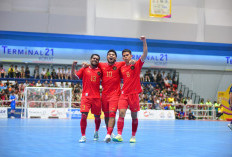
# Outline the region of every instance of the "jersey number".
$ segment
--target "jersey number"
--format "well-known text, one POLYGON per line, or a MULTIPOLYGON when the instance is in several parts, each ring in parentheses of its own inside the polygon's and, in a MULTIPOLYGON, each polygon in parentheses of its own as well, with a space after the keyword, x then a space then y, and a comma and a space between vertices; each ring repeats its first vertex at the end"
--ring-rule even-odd
POLYGON ((96 76, 91 76, 91 80, 92 82, 96 82, 96 76))
POLYGON ((107 77, 112 77, 112 71, 107 71, 107 77))
POLYGON ((130 77, 130 73, 128 72, 126 72, 127 77, 130 77))

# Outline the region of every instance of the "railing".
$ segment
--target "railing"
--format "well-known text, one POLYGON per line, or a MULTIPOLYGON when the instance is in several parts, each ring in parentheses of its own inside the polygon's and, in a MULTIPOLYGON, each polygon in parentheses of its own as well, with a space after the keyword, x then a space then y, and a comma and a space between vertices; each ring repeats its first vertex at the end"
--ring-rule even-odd
MULTIPOLYGON (((197 118, 195 119, 208 119, 215 120, 216 118, 216 111, 214 106, 213 105, 199 104, 186 104, 188 105, 180 104, 175 104, 175 108, 176 106, 175 112, 180 112, 182 108, 185 113, 185 117, 188 117, 189 113, 189 109, 191 109, 191 112, 193 112, 195 117, 197 118)), ((164 108, 164 106, 171 105, 169 104, 162 104, 161 107, 164 108)))

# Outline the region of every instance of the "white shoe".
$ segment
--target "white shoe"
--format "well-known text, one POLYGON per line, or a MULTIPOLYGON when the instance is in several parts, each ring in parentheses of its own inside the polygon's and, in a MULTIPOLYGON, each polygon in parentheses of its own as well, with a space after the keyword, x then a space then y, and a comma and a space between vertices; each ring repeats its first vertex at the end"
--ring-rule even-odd
POLYGON ((130 140, 130 143, 136 143, 136 139, 135 136, 132 136, 130 140))
POLYGON ((85 143, 86 141, 86 136, 82 136, 80 140, 79 139, 79 143, 85 143))
POLYGON ((98 131, 95 131, 94 136, 94 141, 97 141, 99 138, 98 131))
POLYGON ((231 130, 232 132, 232 124, 228 124, 228 126, 231 130))
POLYGON ((111 141, 111 136, 108 134, 107 134, 104 140, 107 144, 108 143, 111 141))

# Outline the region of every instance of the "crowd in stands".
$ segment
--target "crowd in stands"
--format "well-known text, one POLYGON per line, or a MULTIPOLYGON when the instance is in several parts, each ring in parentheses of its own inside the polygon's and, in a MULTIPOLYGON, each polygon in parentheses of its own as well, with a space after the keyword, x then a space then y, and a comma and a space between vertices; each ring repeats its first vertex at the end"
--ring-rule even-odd
MULTIPOLYGON (((67 81, 71 79, 71 69, 69 68, 65 69, 65 68, 52 69, 51 73, 49 68, 42 68, 41 73, 38 66, 35 66, 32 76, 29 67, 24 68, 22 65, 20 71, 17 66, 11 65, 7 72, 1 64, 0 71, 1 73, 0 78, 23 78, 24 82, 20 83, 16 80, 11 82, 8 80, 5 82, 0 81, 0 100, 9 100, 10 95, 13 91, 18 101, 23 101, 24 97, 24 91, 25 87, 57 87, 61 88, 63 87, 68 88, 72 88, 72 96, 73 107, 78 107, 79 103, 74 102, 80 102, 81 98, 82 87, 81 83, 76 83, 67 81), (31 81, 30 83, 27 79, 29 78, 35 78, 36 81, 31 81), (60 81, 56 82, 52 79, 57 79, 60 81), (64 84, 63 80, 67 80, 64 84)), ((183 109, 182 105, 178 106, 178 104, 193 104, 192 99, 184 97, 184 96, 181 90, 179 91, 177 90, 178 84, 177 77, 175 73, 167 73, 163 71, 154 70, 153 73, 148 69, 145 73, 140 76, 141 79, 143 92, 140 95, 140 102, 142 110, 149 109, 153 109, 160 110, 158 109, 170 110, 183 109)), ((177 118, 181 119, 185 116, 181 116, 181 111, 175 113, 177 118)), ((212 104, 209 100, 205 103, 203 98, 199 104, 212 104)), ((2 106, 9 106, 9 103, 5 102, 2 106)), ((21 102, 16 105, 21 106, 21 102)))
POLYGON ((23 78, 27 79, 31 78, 40 79, 67 79, 65 80, 71 79, 71 68, 64 69, 66 68, 62 67, 58 67, 57 69, 53 68, 54 69, 45 68, 47 69, 43 68, 42 69, 40 72, 39 66, 35 66, 35 67, 32 74, 31 71, 27 65, 24 69, 24 66, 20 66, 22 67, 20 68, 19 69, 17 65, 11 65, 8 70, 8 72, 1 64, 0 69, 0 78, 23 78))

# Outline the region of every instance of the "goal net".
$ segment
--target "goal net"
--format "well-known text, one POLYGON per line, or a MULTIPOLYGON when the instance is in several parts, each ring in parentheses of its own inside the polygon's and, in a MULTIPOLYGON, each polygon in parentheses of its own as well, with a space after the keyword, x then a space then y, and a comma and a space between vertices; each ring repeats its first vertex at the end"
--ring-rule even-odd
POLYGON ((24 111, 26 111, 24 115, 24 118, 70 118, 68 113, 70 111, 71 107, 72 89, 70 88, 63 88, 43 87, 26 87, 24 91, 25 97, 25 102, 24 111))

